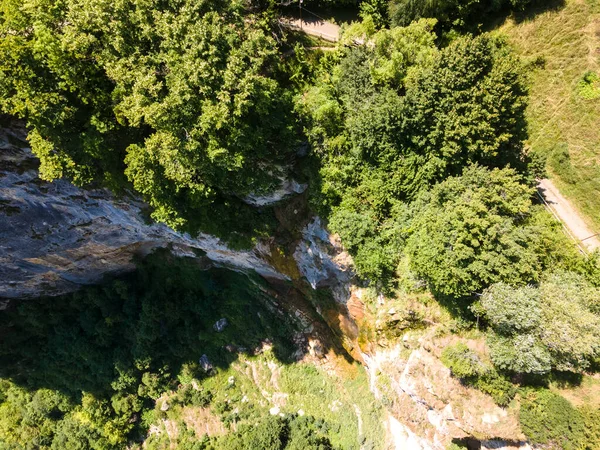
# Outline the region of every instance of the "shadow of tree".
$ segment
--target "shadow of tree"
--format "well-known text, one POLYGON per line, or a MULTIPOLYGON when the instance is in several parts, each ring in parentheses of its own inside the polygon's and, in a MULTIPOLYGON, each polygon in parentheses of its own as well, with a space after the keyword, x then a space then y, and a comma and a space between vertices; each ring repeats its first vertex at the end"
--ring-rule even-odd
POLYGON ((522 10, 513 10, 506 8, 500 11, 483 22, 482 31, 490 31, 499 27, 503 24, 510 18, 514 19, 518 23, 522 23, 533 19, 537 16, 544 13, 554 11, 558 11, 566 5, 565 0, 534 0, 522 10))
MULTIPOLYGON (((319 337, 324 353, 332 351, 350 360, 336 337, 320 317, 310 302, 286 282, 268 283, 260 277, 217 268, 205 269, 196 259, 176 258, 166 251, 159 251, 141 261, 136 272, 109 281, 102 285, 87 287, 73 294, 12 303, 9 309, 0 313, 0 376, 31 390, 43 388, 60 391, 78 403, 84 391, 106 400, 131 396, 141 398, 146 408, 152 408, 154 395, 149 392, 163 392, 177 388, 181 375, 202 379, 215 370, 226 368, 238 359, 239 354, 256 355, 262 352, 266 344, 280 363, 290 364, 303 357, 308 350, 307 335, 319 337)), ((139 421, 139 410, 131 409, 126 420, 139 421)))
POLYGON ((566 6, 565 0, 534 0, 530 6, 526 8, 522 11, 518 11, 514 13, 514 17, 517 22, 522 22, 533 19, 538 15, 548 12, 553 11, 557 11, 561 9, 566 6))

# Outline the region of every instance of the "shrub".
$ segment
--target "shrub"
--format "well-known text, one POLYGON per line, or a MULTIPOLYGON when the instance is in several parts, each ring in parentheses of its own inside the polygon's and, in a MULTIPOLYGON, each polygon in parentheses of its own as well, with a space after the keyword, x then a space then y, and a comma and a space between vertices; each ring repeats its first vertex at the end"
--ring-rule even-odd
POLYGON ((572 165, 570 158, 570 154, 566 143, 558 143, 549 155, 548 162, 549 167, 551 168, 553 172, 560 176, 561 179, 568 183, 573 184, 577 182, 577 175, 576 171, 572 165))
POLYGON ((578 92, 581 97, 587 100, 594 100, 600 98, 600 76, 597 72, 587 71, 584 75, 578 84, 578 92))
POLYGON ((459 341, 459 343, 447 347, 443 350, 441 360, 451 371, 454 376, 465 379, 477 377, 486 373, 487 369, 485 365, 480 359, 476 353, 471 350, 463 343, 459 341))
POLYGON ((491 396, 498 405, 505 406, 513 399, 516 393, 516 388, 512 383, 487 364, 483 362, 475 352, 469 349, 464 343, 460 342, 456 344, 448 346, 443 350, 441 360, 451 371, 453 375, 461 379, 468 385, 474 387, 491 396))
POLYGON ((519 414, 519 420, 523 431, 533 444, 550 444, 566 450, 584 448, 586 443, 586 429, 583 415, 564 398, 546 389, 527 389, 522 391, 522 396, 519 414))
POLYGON ((474 387, 491 396, 496 403, 501 406, 507 406, 516 395, 517 389, 510 381, 503 376, 499 374, 494 370, 490 370, 490 371, 478 378, 474 383, 474 387))

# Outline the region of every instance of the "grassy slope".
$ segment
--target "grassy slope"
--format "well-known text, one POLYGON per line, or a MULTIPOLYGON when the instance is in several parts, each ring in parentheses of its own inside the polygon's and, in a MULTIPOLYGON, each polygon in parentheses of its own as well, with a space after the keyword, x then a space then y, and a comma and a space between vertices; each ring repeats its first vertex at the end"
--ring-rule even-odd
POLYGON ((541 55, 545 60, 545 67, 532 71, 531 99, 528 114, 530 129, 529 144, 533 150, 549 155, 559 146, 567 146, 569 152, 573 170, 563 164, 559 167, 549 167, 550 175, 565 195, 571 199, 584 216, 593 230, 600 233, 600 99, 586 100, 578 94, 578 84, 586 71, 594 71, 600 74, 600 0, 566 0, 564 6, 558 10, 541 13, 533 18, 519 23, 509 19, 499 30, 508 35, 511 43, 525 58, 532 60, 541 55))
MULTIPOLYGON (((383 425, 383 411, 369 390, 369 384, 365 370, 356 363, 350 364, 341 360, 327 366, 316 366, 311 362, 299 362, 281 366, 270 350, 258 356, 241 355, 230 367, 216 370, 216 374, 199 383, 203 389, 209 389, 214 395, 209 411, 192 418, 189 413, 195 408, 176 406, 169 409, 165 418, 174 425, 183 418, 189 427, 195 430, 198 440, 211 427, 216 436, 228 431, 221 420, 229 415, 237 418, 232 421, 231 429, 236 429, 241 424, 255 423, 258 419, 268 417, 270 408, 278 404, 282 414, 294 414, 301 410, 309 416, 326 421, 329 427, 327 434, 335 448, 353 450, 358 450, 363 439, 375 449, 383 449, 385 436, 383 425), (216 413, 218 404, 229 404, 229 413, 216 413)), ((166 449, 178 433, 170 432, 166 422, 160 418, 161 399, 155 408, 153 425, 160 433, 151 436, 147 443, 151 448, 166 449)), ((173 396, 165 393, 164 400, 173 396)))

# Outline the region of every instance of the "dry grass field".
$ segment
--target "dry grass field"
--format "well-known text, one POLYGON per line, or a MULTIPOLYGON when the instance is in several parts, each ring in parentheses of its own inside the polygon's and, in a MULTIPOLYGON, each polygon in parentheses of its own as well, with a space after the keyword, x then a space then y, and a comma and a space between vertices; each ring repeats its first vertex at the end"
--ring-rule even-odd
POLYGON ((532 151, 539 152, 548 157, 548 172, 565 196, 570 199, 583 215, 593 232, 600 232, 600 0, 565 0, 563 5, 537 14, 530 14, 530 18, 522 20, 508 19, 498 30, 508 36, 511 43, 530 65, 531 87, 530 105, 528 110, 529 130, 529 146, 532 151))

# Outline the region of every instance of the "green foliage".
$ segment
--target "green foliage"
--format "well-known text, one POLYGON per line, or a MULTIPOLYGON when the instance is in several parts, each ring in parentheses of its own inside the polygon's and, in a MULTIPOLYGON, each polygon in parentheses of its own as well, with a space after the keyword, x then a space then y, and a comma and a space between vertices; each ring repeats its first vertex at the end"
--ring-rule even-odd
POLYGON ((371 19, 376 27, 379 29, 389 25, 388 14, 388 0, 365 0, 360 3, 360 17, 364 20, 371 19))
POLYGON ((404 26, 415 20, 425 17, 432 17, 438 19, 443 28, 474 29, 488 17, 504 9, 510 9, 516 11, 520 11, 530 4, 532 0, 391 0, 389 4, 389 13, 391 24, 398 26, 404 26))
POLYGON ((591 449, 592 442, 587 441, 586 434, 585 422, 581 413, 562 397, 546 389, 537 390, 527 389, 522 392, 521 404, 519 418, 523 431, 534 444, 549 444, 562 449, 578 449, 582 448, 591 449))
POLYGON ((547 162, 552 171, 557 174, 567 183, 573 184, 577 182, 578 178, 577 173, 572 164, 569 150, 566 143, 558 143, 549 155, 547 162))
POLYGON ((257 449, 272 450, 326 450, 334 449, 326 436, 327 424, 322 421, 317 421, 312 417, 300 417, 295 415, 283 418, 278 416, 265 418, 255 426, 249 427, 244 427, 237 432, 229 435, 219 441, 218 448, 224 450, 253 450, 257 449))
POLYGON ((447 347, 443 350, 441 360, 452 372, 453 375, 461 379, 467 384, 474 387, 491 396, 498 405, 505 406, 509 404, 516 394, 516 389, 514 385, 487 363, 483 362, 477 354, 471 350, 463 343, 459 343, 447 347))
POLYGON ((600 447, 600 410, 590 406, 584 406, 579 410, 583 416, 585 437, 584 441, 587 449, 592 449, 600 447))
POLYGON ((578 92, 581 97, 587 100, 594 100, 600 98, 600 76, 597 72, 587 71, 584 75, 578 84, 578 92))
POLYGON ((540 227, 528 223, 527 219, 532 210, 531 198, 533 190, 522 183, 521 177, 512 169, 497 169, 490 171, 478 165, 466 169, 462 177, 452 177, 437 185, 417 201, 415 217, 411 224, 412 233, 407 241, 406 252, 410 256, 412 269, 427 281, 434 292, 453 297, 469 296, 498 281, 521 285, 537 280, 544 266, 543 254, 544 246, 540 238, 540 227))
POLYGON ((454 345, 446 347, 442 352, 441 361, 451 370, 453 375, 459 378, 467 378, 476 377, 482 375, 487 371, 487 367, 485 365, 479 358, 476 353, 471 350, 464 343, 460 342, 454 345))
POLYGON ((356 410, 348 407, 334 412, 322 405, 339 400, 360 407, 365 431, 364 448, 376 448, 382 433, 381 411, 369 390, 365 372, 348 365, 354 375, 333 376, 309 363, 296 361, 298 348, 290 342, 298 332, 294 321, 288 321, 274 305, 270 290, 260 279, 221 269, 206 270, 195 260, 173 258, 163 251, 142 261, 136 273, 70 295, 23 301, 0 317, 0 448, 38 448, 42 450, 110 449, 165 450, 174 446, 183 450, 260 449, 315 450, 360 448, 356 410), (271 416, 263 392, 274 389, 286 394, 285 417, 271 416), (215 321, 225 317, 229 324, 219 333, 213 328, 215 321), (205 354, 214 368, 206 372, 199 360, 205 354), (202 436, 204 419, 210 436, 202 436))
POLYGON ((592 360, 600 355, 600 329, 598 311, 600 291, 588 283, 582 276, 566 272, 558 272, 544 276, 538 288, 526 287, 515 288, 502 283, 496 284, 487 289, 481 298, 481 306, 491 327, 491 333, 488 340, 492 359, 497 368, 516 372, 544 374, 553 369, 580 373, 589 368, 592 360))
MULTIPOLYGON (((271 339, 274 354, 285 361, 292 349, 289 338, 295 328, 264 306, 260 281, 249 279, 244 275, 222 270, 203 271, 194 260, 177 260, 162 253, 146 258, 135 274, 99 287, 91 287, 63 297, 25 301, 0 317, 0 328, 5 336, 0 346, 0 377, 12 380, 0 382, 1 396, 0 443, 15 446, 39 439, 41 448, 64 449, 92 448, 97 449, 124 448, 127 442, 142 435, 149 423, 139 421, 153 408, 155 399, 176 388, 178 379, 201 379, 206 376, 196 362, 205 353, 217 369, 230 363, 238 356, 222 348, 228 344, 252 350, 265 339, 271 339), (228 318, 228 326, 219 334, 213 328, 214 322, 223 317, 228 318)), ((211 389, 194 389, 186 385, 177 391, 173 405, 207 406, 214 399, 211 389)))
POLYGON ((490 368, 490 370, 481 376, 477 377, 473 384, 478 389, 491 396, 496 403, 501 406, 508 406, 515 396, 517 392, 517 388, 504 376, 495 371, 494 369, 490 368))
POLYGON ((33 151, 41 160, 40 175, 45 180, 66 177, 81 186, 98 180, 112 187, 128 187, 125 176, 153 207, 153 217, 176 228, 199 229, 223 235, 236 231, 251 234, 265 229, 240 199, 250 193, 262 194, 273 188, 294 147, 289 117, 291 101, 276 78, 277 46, 268 29, 268 21, 260 15, 246 14, 239 3, 222 1, 190 1, 140 2, 129 0, 114 2, 93 2, 36 0, 24 3, 3 0, 0 27, 0 106, 4 112, 26 119, 30 128, 29 138, 33 151))
POLYGON ((328 216, 330 229, 339 234, 353 255, 358 273, 366 279, 388 285, 398 264, 405 233, 406 203, 449 175, 461 173, 464 166, 475 162, 491 167, 510 165, 521 170, 526 170, 527 161, 523 154, 522 140, 525 135, 524 113, 526 93, 518 62, 513 58, 503 42, 486 36, 461 38, 442 50, 435 48, 434 20, 422 20, 404 28, 376 31, 372 18, 347 28, 342 38, 342 44, 363 40, 370 44, 348 49, 299 101, 298 107, 306 124, 305 131, 321 164, 318 191, 312 198, 318 210, 328 216))

